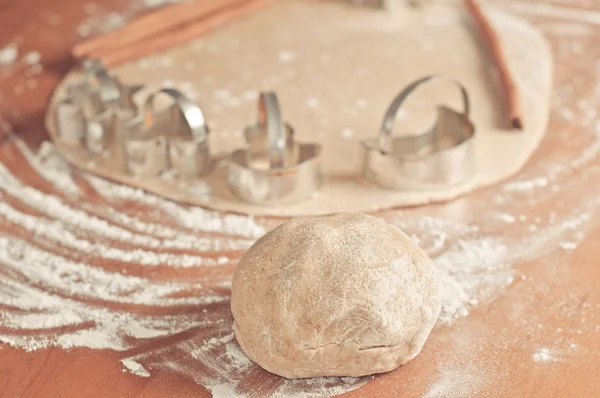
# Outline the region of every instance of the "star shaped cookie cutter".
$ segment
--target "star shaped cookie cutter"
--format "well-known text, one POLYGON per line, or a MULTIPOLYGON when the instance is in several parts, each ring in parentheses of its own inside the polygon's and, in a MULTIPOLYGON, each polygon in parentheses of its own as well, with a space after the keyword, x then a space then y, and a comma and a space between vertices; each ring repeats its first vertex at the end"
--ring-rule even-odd
POLYGON ((385 188, 393 190, 424 190, 450 186, 467 181, 473 177, 475 170, 475 150, 474 143, 475 129, 473 124, 469 119, 469 98, 466 89, 457 81, 451 80, 460 90, 463 106, 462 114, 444 105, 437 105, 437 120, 432 128, 418 135, 410 136, 392 136, 394 120, 401 106, 409 95, 420 86, 434 79, 441 79, 441 76, 427 76, 412 83, 403 90, 392 102, 385 113, 378 138, 362 140, 363 164, 362 174, 365 178, 385 188))
POLYGON ((228 181, 231 191, 238 197, 247 202, 260 205, 277 204, 290 204, 308 199, 320 189, 322 179, 320 167, 321 145, 294 142, 294 131, 288 124, 284 123, 276 94, 272 92, 264 92, 259 95, 258 118, 256 123, 247 127, 245 131, 246 142, 250 145, 247 149, 236 150, 230 154, 228 161, 228 181))

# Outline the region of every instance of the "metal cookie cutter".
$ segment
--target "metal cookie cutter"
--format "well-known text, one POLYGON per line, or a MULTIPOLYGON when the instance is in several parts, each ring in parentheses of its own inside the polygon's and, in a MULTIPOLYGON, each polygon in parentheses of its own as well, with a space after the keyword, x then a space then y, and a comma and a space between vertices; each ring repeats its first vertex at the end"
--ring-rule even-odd
POLYGON ((234 151, 230 154, 228 168, 228 183, 233 193, 243 200, 251 203, 264 205, 269 204, 289 204, 310 198, 320 188, 321 182, 320 163, 321 145, 297 143, 293 140, 293 129, 283 122, 276 94, 271 92, 260 93, 259 101, 258 118, 257 123, 246 128, 245 133, 249 148, 234 151))
POLYGON ((122 127, 126 130, 120 133, 123 137, 125 154, 128 169, 131 174, 142 177, 156 176, 170 169, 175 170, 180 177, 184 179, 196 178, 207 173, 210 168, 211 164, 208 142, 209 131, 202 112, 199 107, 176 90, 164 88, 149 95, 145 102, 144 113, 132 119, 122 127), (161 94, 165 94, 174 101, 171 105, 159 111, 155 110, 156 98, 161 94))
POLYGON ((83 77, 78 81, 67 86, 67 97, 59 102, 56 107, 56 120, 59 139, 66 144, 75 145, 85 145, 91 153, 99 153, 112 146, 114 138, 114 132, 119 121, 131 118, 135 115, 136 109, 132 96, 143 87, 141 86, 123 86, 117 78, 109 75, 100 61, 94 60, 84 60, 83 65, 83 77))
POLYGON ((393 101, 384 115, 379 138, 363 140, 362 145, 364 155, 363 176, 385 188, 396 190, 423 190, 452 185, 463 182, 471 178, 475 172, 474 157, 474 141, 475 129, 469 118, 469 99, 466 89, 459 83, 452 80, 460 89, 464 110, 462 114, 442 105, 437 106, 438 117, 433 127, 420 135, 410 136, 392 136, 392 130, 395 117, 404 100, 417 88, 430 80, 440 78, 440 76, 428 76, 414 82, 405 88, 393 101))

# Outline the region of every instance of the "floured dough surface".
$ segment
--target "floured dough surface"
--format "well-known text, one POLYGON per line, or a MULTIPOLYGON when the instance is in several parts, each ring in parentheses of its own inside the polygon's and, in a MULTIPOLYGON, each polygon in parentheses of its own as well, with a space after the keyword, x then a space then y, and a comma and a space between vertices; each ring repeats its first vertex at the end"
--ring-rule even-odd
MULTIPOLYGON (((59 145, 59 149, 72 163, 108 178, 140 187, 171 198, 216 209, 263 215, 306 215, 345 211, 371 212, 392 207, 423 204, 448 200, 508 177, 519 171, 537 147, 544 134, 549 113, 552 70, 551 54, 547 43, 539 32, 522 20, 491 7, 486 10, 500 36, 522 99, 525 130, 519 133, 504 130, 504 111, 493 68, 479 43, 470 18, 461 6, 428 5, 419 9, 400 8, 390 12, 345 6, 336 2, 319 2, 307 0, 283 0, 243 20, 227 26, 191 44, 113 70, 128 84, 172 85, 191 96, 202 107, 211 129, 210 150, 218 156, 244 146, 243 127, 255 121, 258 90, 277 91, 285 120, 294 127, 298 141, 322 143, 323 149, 322 166, 325 178, 322 190, 311 199, 301 203, 283 206, 258 206, 245 203, 232 196, 227 186, 226 168, 221 164, 199 189, 180 189, 176 184, 158 179, 140 180, 117 174, 100 159, 91 168, 82 151, 59 145), (474 179, 461 185, 430 191, 392 191, 380 188, 360 178, 361 158, 360 140, 377 136, 383 114, 393 97, 411 81, 428 74, 440 74, 457 79, 468 88, 472 104, 472 118, 478 131, 475 140, 477 173, 474 179)), ((396 120, 395 134, 417 134, 433 123, 435 105, 442 103, 460 109, 459 95, 453 85, 437 82, 422 88, 412 96, 396 120)), ((53 124, 49 117, 49 129, 53 132, 53 124)))
POLYGON ((332 215, 292 219, 269 233, 255 243, 240 261, 233 279, 231 304, 236 338, 244 352, 255 362, 270 372, 289 378, 299 378, 323 376, 359 376, 390 371, 414 358, 421 350, 439 314, 440 306, 437 274, 432 262, 412 240, 394 226, 369 215, 341 213, 332 215))

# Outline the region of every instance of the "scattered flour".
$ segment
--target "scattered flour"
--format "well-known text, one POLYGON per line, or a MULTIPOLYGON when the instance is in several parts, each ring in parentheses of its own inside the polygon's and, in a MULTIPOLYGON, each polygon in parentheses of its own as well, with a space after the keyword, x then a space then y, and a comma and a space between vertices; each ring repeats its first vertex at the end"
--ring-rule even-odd
POLYGON ((425 394, 422 398, 470 398, 485 386, 487 379, 474 369, 468 371, 460 370, 449 370, 441 373, 438 379, 425 394))
POLYGON ((0 50, 0 66, 4 65, 8 65, 11 64, 17 60, 18 54, 18 50, 17 46, 13 44, 10 44, 5 47, 1 49, 0 50))
POLYGON ((37 51, 32 51, 27 53, 24 57, 25 62, 29 65, 33 65, 38 64, 41 60, 41 54, 37 51))
POLYGON ((504 185, 504 189, 507 191, 519 191, 532 190, 538 188, 543 188, 548 186, 549 182, 546 177, 538 177, 530 180, 528 180, 511 182, 504 185))
MULTIPOLYGON (((188 267, 201 270, 207 265, 218 266, 219 262, 208 256, 206 251, 244 248, 275 224, 261 224, 250 217, 218 214, 177 204, 133 188, 119 185, 90 176, 76 174, 58 157, 51 144, 44 144, 37 155, 17 140, 10 144, 14 153, 24 158, 35 173, 35 179, 30 181, 19 172, 24 169, 9 160, 0 166, 0 195, 4 199, 0 206, 0 228, 13 234, 0 239, 0 271, 10 273, 0 283, 0 304, 9 308, 0 318, 0 341, 29 350, 35 350, 47 346, 108 348, 122 350, 134 347, 135 341, 173 335, 186 330, 198 330, 197 335, 181 342, 173 342, 134 358, 143 368, 124 362, 133 374, 144 373, 143 367, 155 369, 165 368, 188 376, 211 390, 215 396, 246 396, 247 392, 239 385, 246 374, 255 367, 240 350, 231 333, 231 320, 228 307, 231 269, 212 275, 200 272, 193 282, 177 275, 188 267), (174 276, 168 283, 152 279, 144 269, 157 266, 169 267, 174 276), (90 200, 78 179, 82 179, 104 200, 99 202, 90 200), (216 233, 221 246, 206 245, 199 234, 216 233), (150 315, 138 314, 137 307, 148 308, 150 315), (186 256, 175 252, 182 249, 192 251, 186 256), (38 334, 18 332, 32 329, 39 330, 38 334), (115 248, 108 242, 121 242, 115 248), (37 236, 32 242, 26 236, 37 236)), ((541 229, 533 233, 526 228, 518 236, 507 238, 496 232, 517 220, 510 208, 526 213, 535 208, 538 203, 529 203, 529 194, 519 205, 502 203, 489 207, 490 201, 482 200, 473 212, 486 211, 495 216, 481 221, 453 220, 433 215, 429 208, 398 211, 382 216, 413 237, 434 260, 440 274, 443 306, 440 322, 449 323, 458 317, 467 315, 471 306, 494 295, 513 280, 512 264, 552 249, 552 243, 569 242, 575 245, 582 239, 592 220, 589 209, 600 204, 600 197, 581 200, 576 190, 565 189, 579 198, 576 206, 565 212, 555 212, 533 218, 541 229)), ((293 396, 313 397, 338 394, 360 387, 366 379, 340 378, 292 381, 277 379, 266 382, 271 396, 293 396)), ((444 389, 458 397, 458 383, 467 391, 475 389, 476 379, 460 382, 460 374, 445 374, 431 389, 428 396, 439 396, 444 389)), ((231 262, 236 262, 243 250, 228 253, 231 262)), ((568 184, 577 185, 578 181, 568 178, 568 184)), ((559 199, 563 190, 551 194, 559 199)))
POLYGON ((544 362, 553 361, 555 360, 549 349, 545 348, 541 348, 532 355, 532 359, 537 362, 544 362))
POLYGON ((516 219, 513 215, 506 213, 501 213, 497 215, 497 217, 507 223, 511 224, 515 222, 516 220, 516 219))
MULTIPOLYGON (((142 377, 150 377, 151 375, 141 364, 131 359, 125 359, 120 361, 122 362, 122 363, 130 373, 142 377)), ((122 371, 126 371, 125 369, 122 371)))
POLYGON ((577 248, 577 243, 575 242, 570 242, 564 241, 559 243, 560 247, 565 250, 573 250, 577 248))
MULTIPOLYGON (((554 348, 544 347, 537 350, 531 355, 531 359, 536 362, 541 363, 564 362, 569 360, 570 358, 583 355, 590 355, 590 353, 577 344, 572 343, 561 348, 554 348)), ((576 330, 573 332, 580 334, 582 330, 576 330)))
POLYGON ((280 63, 288 63, 294 60, 297 56, 296 52, 290 51, 280 51, 278 57, 280 63))

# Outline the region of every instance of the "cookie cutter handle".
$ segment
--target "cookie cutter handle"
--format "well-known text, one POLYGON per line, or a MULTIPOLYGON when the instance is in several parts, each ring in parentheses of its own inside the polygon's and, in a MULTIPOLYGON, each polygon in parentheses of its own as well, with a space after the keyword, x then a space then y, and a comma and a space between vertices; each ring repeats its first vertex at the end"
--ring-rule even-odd
POLYGON ((168 88, 161 88, 147 97, 144 106, 144 114, 143 125, 146 130, 151 129, 156 122, 156 114, 154 110, 154 105, 156 97, 160 94, 166 94, 174 100, 176 106, 181 112, 191 132, 192 138, 195 142, 202 142, 207 140, 209 131, 203 114, 200 108, 194 103, 176 90, 168 88))
POLYGON ((118 104, 121 98, 121 92, 118 81, 114 78, 110 76, 104 65, 100 60, 94 59, 87 59, 83 61, 84 75, 87 80, 88 87, 98 92, 101 100, 105 103, 112 105, 118 104))
POLYGON ((286 166, 285 162, 286 158, 287 144, 286 129, 282 117, 277 96, 274 92, 262 92, 259 97, 258 108, 258 126, 260 131, 266 132, 267 138, 269 158, 270 168, 282 168, 286 166))
POLYGON ((380 132, 379 143, 380 151, 389 152, 392 150, 392 135, 394 122, 399 109, 406 99, 415 90, 422 85, 432 80, 442 79, 451 81, 453 83, 459 88, 462 96, 463 108, 463 116, 466 121, 469 121, 470 104, 468 94, 466 89, 461 83, 454 79, 449 79, 439 75, 431 75, 420 79, 407 86, 392 102, 385 113, 382 123, 380 132))

